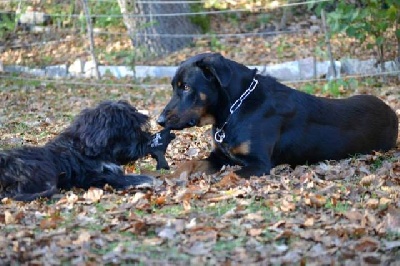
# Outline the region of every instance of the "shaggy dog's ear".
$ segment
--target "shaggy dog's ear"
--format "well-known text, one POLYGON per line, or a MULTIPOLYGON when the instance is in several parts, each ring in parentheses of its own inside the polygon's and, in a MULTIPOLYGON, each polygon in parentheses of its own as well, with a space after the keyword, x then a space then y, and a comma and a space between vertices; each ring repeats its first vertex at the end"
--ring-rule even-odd
POLYGON ((95 112, 95 109, 86 109, 76 118, 75 122, 72 126, 76 129, 75 133, 77 138, 79 139, 80 148, 85 155, 90 156, 97 156, 102 153, 109 143, 109 141, 114 133, 112 128, 109 124, 108 119, 106 114, 102 114, 98 112, 95 112))

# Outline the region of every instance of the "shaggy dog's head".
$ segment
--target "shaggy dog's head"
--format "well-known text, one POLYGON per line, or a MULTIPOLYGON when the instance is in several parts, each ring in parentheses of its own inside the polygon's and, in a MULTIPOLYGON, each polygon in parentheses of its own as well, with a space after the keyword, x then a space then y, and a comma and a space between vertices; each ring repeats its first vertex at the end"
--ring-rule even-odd
POLYGON ((94 108, 85 109, 78 115, 71 125, 62 133, 67 135, 74 140, 74 143, 81 152, 87 156, 115 162, 121 164, 126 164, 134 157, 138 157, 141 152, 142 143, 147 143, 150 139, 148 120, 147 116, 138 112, 138 110, 125 101, 104 101, 94 108))

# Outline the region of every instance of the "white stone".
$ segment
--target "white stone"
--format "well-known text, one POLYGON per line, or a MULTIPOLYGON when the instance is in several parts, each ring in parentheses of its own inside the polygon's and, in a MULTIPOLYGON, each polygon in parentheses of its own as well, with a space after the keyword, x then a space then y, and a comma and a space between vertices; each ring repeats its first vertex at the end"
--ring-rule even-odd
POLYGON ((72 76, 81 76, 84 72, 84 67, 85 63, 82 59, 78 58, 69 66, 68 71, 72 76))

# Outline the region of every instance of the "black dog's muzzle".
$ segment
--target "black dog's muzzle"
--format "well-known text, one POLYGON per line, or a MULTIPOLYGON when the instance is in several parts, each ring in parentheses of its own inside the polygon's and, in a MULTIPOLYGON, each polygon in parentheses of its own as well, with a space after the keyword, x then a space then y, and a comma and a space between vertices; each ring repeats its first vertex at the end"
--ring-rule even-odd
POLYGON ((165 127, 167 119, 165 114, 163 113, 158 117, 157 122, 160 126, 165 127))

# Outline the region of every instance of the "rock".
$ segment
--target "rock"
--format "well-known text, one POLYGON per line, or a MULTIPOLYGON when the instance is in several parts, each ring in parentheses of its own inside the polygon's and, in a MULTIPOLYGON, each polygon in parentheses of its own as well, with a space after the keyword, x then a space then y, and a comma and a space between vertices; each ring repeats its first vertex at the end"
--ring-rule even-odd
MULTIPOLYGON (((381 66, 377 61, 376 59, 363 60, 353 59, 345 59, 341 61, 342 63, 342 73, 350 75, 354 75, 359 74, 357 75, 374 74, 381 73, 381 66)), ((399 71, 400 68, 396 61, 387 61, 389 62, 385 62, 385 72, 394 72, 399 71)), ((389 75, 395 76, 400 74, 397 73, 393 73, 389 75)))
POLYGON ((68 76, 68 68, 66 64, 61 64, 63 65, 58 65, 46 67, 45 70, 46 76, 53 77, 64 77, 68 76))
POLYGON ((83 71, 84 77, 91 78, 89 77, 94 77, 95 75, 95 65, 94 61, 87 61, 84 65, 84 69, 83 71))
MULTIPOLYGON (((265 67, 264 73, 272 76, 278 79, 279 80, 285 80, 290 81, 299 80, 300 78, 299 66, 298 61, 289 61, 291 62, 286 62, 281 64, 271 65, 265 66, 264 69, 265 67)), ((250 68, 256 68, 261 69, 257 67, 259 66, 250 66, 250 68)))
POLYGON ((136 66, 135 69, 135 76, 136 78, 155 77, 172 77, 175 73, 177 69, 177 67, 165 66, 136 66))
POLYGON ((113 77, 119 78, 123 78, 127 76, 133 76, 133 71, 127 66, 101 66, 100 65, 99 70, 101 76, 108 75, 115 76, 113 77))
MULTIPOLYGON (((314 63, 314 59, 311 57, 303 59, 296 61, 292 61, 280 64, 274 65, 269 65, 264 67, 264 71, 265 73, 283 81, 291 81, 312 79, 319 78, 323 76, 328 76, 328 70, 330 66, 330 61, 318 62, 314 63), (314 64, 316 69, 314 74, 314 64)), ((338 73, 340 73, 340 62, 335 61, 335 65, 338 73)), ((252 66, 260 69, 260 66, 252 66)))
POLYGON ((50 23, 51 19, 51 17, 45 13, 44 12, 32 11, 28 11, 26 12, 21 14, 19 19, 18 22, 21 25, 47 25, 50 23))
POLYGON ((320 26, 316 25, 311 25, 309 31, 310 29, 311 34, 312 33, 320 32, 321 28, 320 30, 320 26))
POLYGON ((342 69, 342 73, 344 74, 351 75, 362 74, 360 75, 367 74, 375 74, 379 72, 379 71, 377 67, 375 67, 376 63, 376 59, 363 60, 363 61, 356 59, 343 59, 342 61, 341 59, 342 69))
POLYGON ((82 59, 78 58, 70 65, 68 69, 68 73, 69 73, 73 76, 81 77, 83 75, 84 71, 84 67, 85 63, 82 59))
POLYGON ((15 66, 5 66, 4 69, 5 72, 16 73, 26 73, 34 76, 38 76, 42 77, 46 74, 44 69, 39 69, 35 68, 31 69, 32 68, 22 66, 18 66, 14 65, 15 66))
MULTIPOLYGON (((396 72, 400 71, 400 64, 395 61, 387 61, 389 62, 385 62, 385 72, 396 72)), ((388 75, 395 76, 400 76, 400 73, 393 73, 391 74, 388 75)), ((380 70, 380 65, 379 68, 380 70)))
POLYGON ((335 61, 335 65, 336 73, 333 72, 332 66, 329 63, 328 69, 326 74, 326 78, 329 80, 335 78, 340 78, 341 76, 341 62, 339 61, 335 61), (334 73, 335 74, 337 75, 335 77, 334 73))

